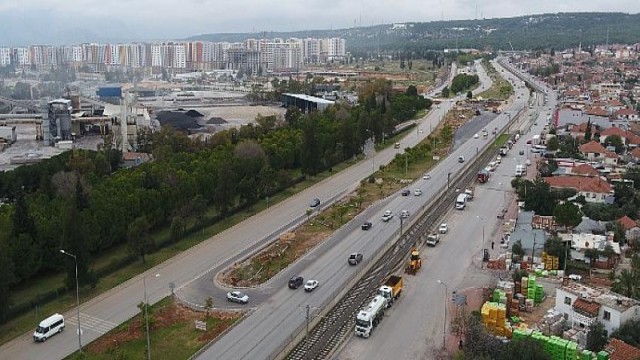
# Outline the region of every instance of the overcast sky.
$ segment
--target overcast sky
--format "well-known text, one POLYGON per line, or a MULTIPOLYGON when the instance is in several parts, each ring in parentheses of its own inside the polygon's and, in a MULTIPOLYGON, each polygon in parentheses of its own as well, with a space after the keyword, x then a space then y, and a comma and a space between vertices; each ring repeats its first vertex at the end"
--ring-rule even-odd
POLYGON ((0 44, 51 42, 53 36, 59 37, 58 41, 70 37, 96 37, 95 41, 116 37, 150 40, 157 39, 177 39, 204 33, 280 31, 347 28, 356 25, 366 26, 381 23, 505 17, 555 12, 590 12, 594 11, 640 13, 640 0, 492 0, 261 0, 38 0, 0 0, 0 44))

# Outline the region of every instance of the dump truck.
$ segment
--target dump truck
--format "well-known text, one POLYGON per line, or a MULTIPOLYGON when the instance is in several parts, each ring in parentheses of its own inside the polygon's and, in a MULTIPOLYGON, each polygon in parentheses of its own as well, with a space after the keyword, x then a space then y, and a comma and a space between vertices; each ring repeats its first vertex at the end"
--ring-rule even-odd
POLYGON ((413 248, 411 252, 410 259, 407 265, 406 269, 406 273, 410 274, 415 275, 417 271, 421 268, 421 262, 419 250, 417 248, 413 248))
POLYGON ((400 297, 403 286, 403 278, 400 276, 393 275, 388 278, 385 282, 378 290, 377 294, 382 296, 386 299, 387 303, 386 307, 391 307, 393 303, 396 299, 400 297))
POLYGON ((365 338, 369 338, 373 330, 383 318, 387 302, 384 296, 376 295, 368 305, 358 312, 356 316, 355 332, 356 336, 360 336, 365 338))

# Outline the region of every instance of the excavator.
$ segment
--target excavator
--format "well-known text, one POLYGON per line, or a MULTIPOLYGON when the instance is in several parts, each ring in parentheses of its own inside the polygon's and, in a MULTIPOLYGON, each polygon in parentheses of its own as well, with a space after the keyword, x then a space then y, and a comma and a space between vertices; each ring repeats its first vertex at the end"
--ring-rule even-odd
POLYGON ((419 250, 417 248, 413 248, 411 252, 411 254, 409 262, 405 270, 406 273, 413 275, 415 275, 417 272, 421 267, 421 262, 419 250))

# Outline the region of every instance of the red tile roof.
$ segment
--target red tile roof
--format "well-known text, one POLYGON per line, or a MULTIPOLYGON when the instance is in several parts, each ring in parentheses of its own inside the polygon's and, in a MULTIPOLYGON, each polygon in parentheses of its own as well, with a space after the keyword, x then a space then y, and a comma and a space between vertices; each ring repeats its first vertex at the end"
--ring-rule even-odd
POLYGON ((597 177, 567 176, 556 176, 552 177, 547 177, 543 179, 553 188, 572 188, 583 192, 587 192, 605 194, 611 193, 612 189, 611 185, 607 182, 597 177))
POLYGON ((584 144, 579 147, 579 151, 582 153, 596 153, 603 154, 607 152, 607 150, 599 143, 594 140, 593 140, 588 143, 584 144))
POLYGON ((618 99, 614 99, 609 102, 610 107, 611 106, 617 106, 615 107, 623 106, 623 102, 622 104, 618 99))
POLYGON ((588 164, 581 164, 570 169, 573 174, 579 175, 596 176, 599 174, 597 170, 590 165, 588 164))
POLYGON ((617 220, 624 229, 625 231, 631 229, 635 227, 638 227, 638 223, 637 225, 636 222, 627 216, 625 216, 617 220))
POLYGON ((583 133, 586 131, 588 123, 580 123, 582 124, 574 125, 573 125, 570 131, 574 133, 578 132, 579 133, 583 133))
POLYGON ((605 129, 600 133, 602 138, 611 135, 617 135, 621 137, 621 138, 625 138, 629 135, 627 131, 623 130, 618 127, 610 127, 606 129, 605 129))
POLYGON ((592 108, 585 109, 585 111, 588 115, 592 115, 597 116, 607 117, 609 114, 607 111, 600 107, 590 107, 592 108))
POLYGON ((609 360, 634 360, 640 358, 640 348, 635 347, 628 344, 616 338, 611 338, 608 345, 604 348, 609 354, 609 360))
POLYGON ((640 147, 637 147, 632 150, 631 150, 630 154, 635 158, 640 158, 640 147))
POLYGON ((574 311, 575 310, 593 317, 597 317, 600 308, 600 304, 594 301, 588 301, 579 297, 573 304, 574 311))
POLYGON ((623 109, 621 109, 615 112, 615 115, 621 115, 626 116, 633 115, 637 115, 637 112, 631 109, 625 108, 623 109))

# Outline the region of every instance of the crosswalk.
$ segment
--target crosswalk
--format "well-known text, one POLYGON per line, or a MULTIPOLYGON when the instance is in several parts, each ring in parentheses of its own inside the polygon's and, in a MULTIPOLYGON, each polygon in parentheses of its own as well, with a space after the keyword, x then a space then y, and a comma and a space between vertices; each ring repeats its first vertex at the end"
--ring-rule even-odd
MULTIPOLYGON (((88 330, 92 330, 102 335, 106 333, 117 326, 115 323, 92 316, 81 312, 80 317, 81 327, 83 331, 88 330)), ((67 325, 77 326, 77 317, 74 313, 74 316, 68 317, 64 319, 67 325)))

